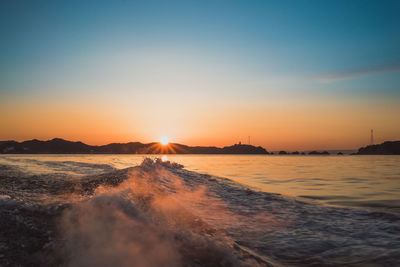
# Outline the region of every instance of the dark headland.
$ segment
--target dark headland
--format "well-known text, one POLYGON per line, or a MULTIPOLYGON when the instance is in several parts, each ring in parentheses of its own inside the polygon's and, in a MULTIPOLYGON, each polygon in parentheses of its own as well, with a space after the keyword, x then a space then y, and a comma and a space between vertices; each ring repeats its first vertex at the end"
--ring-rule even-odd
POLYGON ((269 154, 267 150, 260 146, 255 146, 243 144, 237 144, 230 146, 226 146, 222 148, 210 146, 190 146, 173 143, 163 146, 159 143, 152 143, 144 144, 139 142, 119 143, 113 143, 105 145, 97 146, 88 145, 81 142, 75 142, 64 140, 59 138, 55 138, 47 141, 41 141, 36 139, 22 142, 12 141, 0 141, 0 154, 269 154))
POLYGON ((356 154, 361 155, 400 155, 400 141, 386 141, 386 142, 379 144, 375 145, 371 145, 364 147, 360 148, 356 154))

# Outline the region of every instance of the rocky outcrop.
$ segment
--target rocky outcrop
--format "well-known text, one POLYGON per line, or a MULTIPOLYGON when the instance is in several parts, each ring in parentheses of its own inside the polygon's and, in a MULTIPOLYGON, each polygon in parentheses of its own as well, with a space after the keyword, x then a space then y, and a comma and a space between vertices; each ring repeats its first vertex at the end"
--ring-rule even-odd
POLYGON ((387 141, 383 143, 375 145, 371 145, 364 147, 360 148, 356 154, 361 155, 400 155, 400 141, 387 141))
POLYGON ((312 155, 329 155, 330 153, 326 151, 321 152, 317 151, 312 151, 307 154, 312 155))

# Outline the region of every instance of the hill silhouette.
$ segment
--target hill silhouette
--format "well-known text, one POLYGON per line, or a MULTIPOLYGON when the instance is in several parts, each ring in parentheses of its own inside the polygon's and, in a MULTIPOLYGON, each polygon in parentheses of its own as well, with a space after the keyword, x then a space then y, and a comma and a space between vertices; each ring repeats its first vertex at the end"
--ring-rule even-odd
POLYGON ((237 144, 230 146, 226 146, 222 148, 210 146, 190 146, 173 143, 166 145, 162 145, 157 142, 145 144, 139 142, 119 143, 113 143, 105 145, 97 146, 88 145, 81 142, 73 142, 58 138, 46 141, 41 141, 36 139, 22 142, 12 141, 0 141, 0 153, 3 154, 269 154, 268 151, 260 146, 256 147, 251 145, 237 144))
POLYGON ((379 144, 375 145, 371 145, 364 147, 360 148, 356 154, 361 155, 400 155, 400 141, 386 141, 386 142, 379 144))

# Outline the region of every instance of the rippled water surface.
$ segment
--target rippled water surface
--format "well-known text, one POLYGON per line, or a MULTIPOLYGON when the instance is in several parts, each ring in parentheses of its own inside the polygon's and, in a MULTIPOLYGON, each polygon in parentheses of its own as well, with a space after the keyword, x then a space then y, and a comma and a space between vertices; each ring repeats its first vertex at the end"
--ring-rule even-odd
POLYGON ((0 160, 0 224, 8 227, 0 227, 0 257, 0 266, 128 266, 141 261, 143 266, 158 266, 162 263, 169 266, 397 266, 400 262, 400 156, 265 156, 201 155, 167 155, 164 161, 147 159, 142 155, 1 155, 0 160))
MULTIPOLYGON (((400 156, 321 156, 235 155, 167 155, 167 159, 184 165, 186 169, 194 171, 228 178, 265 192, 280 193, 284 195, 293 196, 306 201, 315 201, 321 203, 339 206, 400 209, 400 156)), ((114 169, 120 169, 139 165, 146 156, 142 155, 1 155, 0 164, 10 164, 17 165, 22 169, 36 173, 64 173, 74 175, 96 174, 114 169)))

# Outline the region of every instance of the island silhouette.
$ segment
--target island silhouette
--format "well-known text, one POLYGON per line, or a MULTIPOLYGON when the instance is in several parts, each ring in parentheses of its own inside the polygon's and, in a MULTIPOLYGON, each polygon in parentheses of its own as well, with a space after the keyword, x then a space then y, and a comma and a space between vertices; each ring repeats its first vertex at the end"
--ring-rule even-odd
MULTIPOLYGON (((0 154, 268 154, 273 155, 273 152, 269 152, 264 148, 260 146, 255 146, 241 143, 223 147, 207 146, 191 146, 175 143, 169 143, 164 145, 159 142, 145 143, 138 142, 118 143, 113 143, 97 146, 89 145, 79 141, 70 141, 59 138, 43 141, 35 139, 21 142, 13 141, 0 141, 0 154)), ((400 155, 400 141, 387 141, 381 144, 365 146, 360 148, 352 155, 400 155)), ((282 150, 274 154, 283 155, 306 155, 306 153, 297 151, 289 152, 282 150)), ((330 155, 329 151, 314 151, 307 152, 308 155, 330 155)), ((343 152, 338 152, 337 155, 343 155, 343 152)))
POLYGON ((13 141, 0 141, 0 153, 5 154, 270 154, 267 150, 260 146, 255 146, 244 144, 237 144, 230 146, 226 146, 221 148, 212 146, 189 146, 175 143, 171 143, 164 145, 158 142, 154 142, 145 144, 140 142, 116 143, 112 143, 105 145, 95 146, 89 145, 79 141, 77 142, 69 141, 59 138, 55 138, 47 141, 42 141, 35 139, 21 142, 13 141))
POLYGON ((356 154, 361 155, 400 155, 400 141, 386 141, 380 144, 372 145, 360 148, 356 154))

